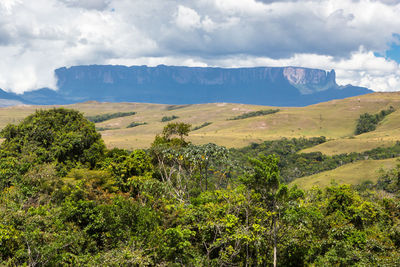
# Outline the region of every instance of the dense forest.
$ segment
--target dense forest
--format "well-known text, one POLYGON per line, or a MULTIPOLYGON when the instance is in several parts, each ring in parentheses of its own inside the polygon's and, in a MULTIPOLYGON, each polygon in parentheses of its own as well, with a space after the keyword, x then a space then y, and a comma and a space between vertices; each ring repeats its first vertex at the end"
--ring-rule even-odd
POLYGON ((377 183, 356 187, 332 183, 328 188, 314 188, 308 191, 288 186, 289 181, 305 175, 336 167, 368 156, 373 158, 397 157, 400 152, 400 144, 388 148, 330 157, 317 153, 297 153, 303 149, 326 141, 324 137, 270 141, 240 149, 228 149, 214 144, 194 145, 186 140, 192 126, 180 122, 168 123, 155 139, 150 149, 130 151, 106 148, 94 124, 77 111, 65 109, 52 109, 45 111, 38 111, 17 125, 10 124, 0 132, 5 140, 0 147, 0 265, 57 266, 298 266, 400 266, 400 166, 382 173, 377 183))

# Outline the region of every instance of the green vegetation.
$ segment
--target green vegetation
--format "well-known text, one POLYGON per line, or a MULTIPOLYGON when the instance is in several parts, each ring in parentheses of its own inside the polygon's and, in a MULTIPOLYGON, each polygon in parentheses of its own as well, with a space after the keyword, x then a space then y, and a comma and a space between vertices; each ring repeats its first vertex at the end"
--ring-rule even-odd
POLYGON ((96 131, 103 131, 112 130, 116 130, 117 128, 102 127, 96 127, 96 131))
POLYGON ((166 116, 162 117, 161 122, 166 122, 174 120, 180 117, 173 115, 171 116, 166 116))
POLYGON ((381 173, 376 186, 379 189, 383 190, 392 194, 400 194, 400 164, 398 161, 396 167, 391 169, 387 171, 381 170, 381 173))
POLYGON ((104 153, 105 147, 100 135, 96 131, 93 123, 86 120, 81 113, 72 110, 62 109, 40 110, 24 119, 19 125, 10 124, 3 129, 0 134, 5 140, 1 145, 1 149, 0 154, 3 160, 10 161, 9 171, 17 171, 13 165, 14 161, 24 171, 29 170, 32 166, 50 163, 54 164, 57 171, 64 174, 74 166, 84 166, 88 168, 93 168, 96 164, 98 160, 104 153))
POLYGON ((192 105, 188 104, 186 105, 170 105, 166 107, 166 110, 169 111, 180 109, 185 108, 190 106, 192 105))
POLYGON ((96 123, 104 122, 105 121, 116 118, 123 117, 131 116, 136 114, 136 112, 119 112, 115 113, 110 113, 93 116, 91 116, 85 117, 90 121, 96 123))
POLYGON ((367 182, 376 183, 381 176, 380 170, 385 169, 391 169, 395 167, 397 162, 398 162, 398 158, 388 158, 390 159, 376 160, 362 160, 350 163, 343 165, 331 170, 321 172, 308 176, 302 177, 294 180, 289 184, 294 184, 298 185, 301 189, 311 189, 314 185, 323 188, 328 187, 332 181, 342 184, 350 184, 355 186, 360 185, 367 182))
POLYGON ((281 176, 285 182, 290 182, 295 179, 335 169, 344 165, 358 161, 369 159, 379 160, 400 157, 400 141, 389 147, 383 147, 377 148, 360 153, 355 152, 330 156, 322 154, 321 152, 299 153, 303 149, 321 144, 326 141, 325 137, 317 137, 308 139, 303 138, 297 139, 284 139, 272 141, 266 141, 261 144, 253 144, 247 147, 240 149, 232 149, 233 157, 242 162, 249 157, 255 157, 260 154, 274 154, 280 157, 279 166, 281 170, 281 176))
POLYGON ((390 108, 386 110, 381 110, 378 114, 372 115, 368 113, 361 114, 357 122, 355 133, 357 135, 368 132, 374 131, 379 122, 386 116, 395 111, 395 110, 391 105, 390 108))
POLYGON ((204 122, 204 123, 198 126, 194 127, 193 127, 192 131, 195 131, 210 125, 213 123, 211 122, 204 122))
POLYGON ((145 125, 148 123, 144 122, 133 122, 129 124, 126 128, 131 128, 136 127, 141 125, 145 125))
MULTIPOLYGON (((323 189, 315 188, 304 192, 295 186, 288 186, 282 178, 286 162, 295 169, 291 159, 297 151, 326 141, 324 137, 308 139, 286 139, 250 146, 241 151, 228 149, 214 144, 195 145, 187 140, 191 125, 180 122, 167 124, 155 138, 149 150, 106 149, 93 124, 76 111, 63 109, 51 109, 47 111, 38 111, 17 125, 8 125, 1 133, 5 140, 0 146, 0 265, 9 266, 319 266, 398 266, 400 262, 400 166, 382 172, 376 184, 369 182, 356 187, 333 184, 323 189)), ((383 157, 396 152, 397 147, 390 150, 380 149, 368 153, 372 157, 383 157)), ((312 156, 307 164, 316 160, 312 156)))
POLYGON ((271 109, 267 110, 263 110, 251 112, 245 113, 241 115, 233 117, 227 120, 237 120, 244 119, 252 117, 262 116, 276 113, 280 111, 279 109, 271 109))

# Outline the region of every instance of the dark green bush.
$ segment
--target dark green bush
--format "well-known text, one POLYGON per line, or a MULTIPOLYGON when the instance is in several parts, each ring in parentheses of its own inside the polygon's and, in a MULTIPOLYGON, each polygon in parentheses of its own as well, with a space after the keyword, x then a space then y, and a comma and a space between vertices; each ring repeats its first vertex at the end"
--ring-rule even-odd
POLYGON ((368 113, 361 114, 357 122, 355 133, 357 135, 368 132, 374 131, 379 122, 386 116, 395 111, 395 110, 391 105, 390 108, 386 110, 382 110, 377 114, 373 115, 368 113))
POLYGON ((136 112, 119 112, 115 113, 110 113, 93 116, 87 116, 86 118, 90 121, 96 123, 104 122, 105 121, 116 118, 121 117, 131 116, 136 114, 136 112))
POLYGON ((241 115, 228 119, 229 120, 235 120, 244 119, 252 117, 267 115, 276 113, 280 111, 279 109, 271 109, 267 110, 263 110, 251 112, 245 113, 241 115))
POLYGON ((173 115, 171 116, 166 116, 162 117, 161 122, 166 122, 171 121, 180 117, 173 115))
POLYGON ((144 122, 133 122, 129 124, 126 128, 131 128, 136 127, 141 125, 145 125, 148 123, 144 122))
POLYGON ((193 128, 192 131, 195 131, 210 125, 211 124, 213 123, 211 122, 206 122, 202 124, 193 128))

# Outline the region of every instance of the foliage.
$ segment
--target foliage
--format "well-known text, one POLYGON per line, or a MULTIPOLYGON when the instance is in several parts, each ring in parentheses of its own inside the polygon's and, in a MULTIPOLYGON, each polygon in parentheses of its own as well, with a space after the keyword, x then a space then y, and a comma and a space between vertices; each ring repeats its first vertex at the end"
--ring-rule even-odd
POLYGON ((213 123, 211 122, 206 122, 198 126, 194 127, 193 127, 192 131, 195 131, 210 125, 211 124, 213 123))
POLYGON ((157 135, 152 145, 152 148, 157 147, 166 147, 171 146, 180 147, 185 146, 189 143, 184 140, 184 136, 188 136, 191 126, 192 125, 181 122, 177 122, 175 123, 169 123, 164 127, 161 135, 157 135), (179 138, 175 137, 179 135, 179 138))
POLYGON ((144 122, 133 122, 129 124, 126 128, 131 128, 136 127, 141 125, 145 125, 148 123, 144 122))
POLYGON ((276 113, 280 111, 279 109, 270 109, 266 110, 261 110, 252 112, 248 112, 234 117, 227 120, 236 120, 249 118, 251 117, 262 116, 276 113))
POLYGON ((185 105, 170 105, 166 107, 166 110, 169 111, 180 109, 185 108, 191 106, 191 104, 187 104, 185 105))
POLYGON ((173 115, 171 116, 166 116, 162 117, 161 122, 166 122, 177 119, 178 118, 180 117, 173 115))
POLYGON ((136 114, 136 112, 118 112, 116 113, 108 113, 99 115, 91 116, 87 116, 86 118, 90 121, 95 123, 99 123, 102 122, 116 118, 122 117, 131 116, 136 114))
POLYGON ((280 178, 292 168, 309 171, 339 164, 334 160, 344 160, 348 157, 384 157, 399 154, 399 144, 391 148, 372 150, 367 153, 342 156, 338 158, 325 158, 319 154, 296 154, 302 149, 325 141, 326 138, 279 140, 232 151, 214 144, 194 145, 185 139, 191 126, 183 123, 168 124, 155 140, 150 151, 139 150, 105 149, 94 129, 94 125, 83 118, 81 114, 73 111, 56 109, 48 112, 38 112, 17 125, 9 125, 2 133, 7 138, 0 148, 0 265, 9 266, 269 266, 281 266, 400 266, 400 225, 399 166, 389 171, 383 171, 377 185, 366 184, 355 189, 348 185, 333 184, 325 189, 314 188, 304 192, 295 187, 289 188, 280 178), (72 149, 64 159, 57 156, 61 148, 72 149), (82 151, 74 149, 79 142, 87 142, 88 148, 82 151), (77 132, 83 138, 77 141, 70 136, 77 132))
POLYGON ((61 174, 76 164, 80 164, 90 167, 94 167, 99 158, 103 155, 105 148, 104 142, 96 131, 93 123, 86 120, 81 113, 71 110, 60 108, 59 109, 41 110, 23 120, 19 125, 9 125, 1 131, 1 135, 6 139, 0 146, 2 153, 8 153, 15 154, 19 160, 32 164, 37 164, 55 162, 60 173, 61 174))
POLYGON ((103 127, 96 127, 96 131, 105 131, 112 130, 116 130, 117 128, 103 127))
POLYGON ((279 167, 280 167, 282 179, 286 182, 290 182, 294 179, 337 168, 345 164, 351 163, 356 161, 368 159, 383 159, 400 157, 400 141, 391 147, 382 148, 382 147, 359 153, 352 153, 329 156, 325 155, 320 152, 302 153, 298 153, 300 150, 322 143, 326 141, 325 137, 317 137, 308 139, 303 138, 295 139, 288 139, 284 138, 279 140, 270 141, 266 141, 261 144, 253 144, 247 147, 240 149, 233 149, 231 154, 237 161, 244 162, 247 157, 254 157, 260 154, 277 154, 280 158, 279 167))
POLYGON ((357 122, 355 133, 357 135, 375 130, 379 122, 384 119, 384 117, 395 111, 395 110, 391 105, 390 108, 386 110, 381 110, 378 114, 372 115, 368 113, 361 114, 357 122))
POLYGON ((394 169, 386 171, 382 171, 377 183, 377 188, 380 189, 384 190, 387 192, 400 195, 400 162, 394 169))

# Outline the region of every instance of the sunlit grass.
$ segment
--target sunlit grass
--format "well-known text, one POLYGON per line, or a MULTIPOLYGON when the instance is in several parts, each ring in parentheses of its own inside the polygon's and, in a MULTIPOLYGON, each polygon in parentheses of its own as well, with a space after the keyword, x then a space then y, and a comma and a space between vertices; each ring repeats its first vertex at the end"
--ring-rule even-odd
POLYGON ((305 189, 309 189, 314 186, 323 187, 329 186, 332 181, 334 181, 339 184, 349 184, 356 185, 361 183, 365 181, 369 181, 376 182, 380 175, 380 170, 386 170, 394 168, 399 162, 396 158, 390 158, 392 159, 376 160, 366 160, 360 161, 353 163, 344 165, 338 168, 328 171, 323 172, 313 175, 297 179, 292 182, 292 184, 297 184, 300 188, 305 189))

